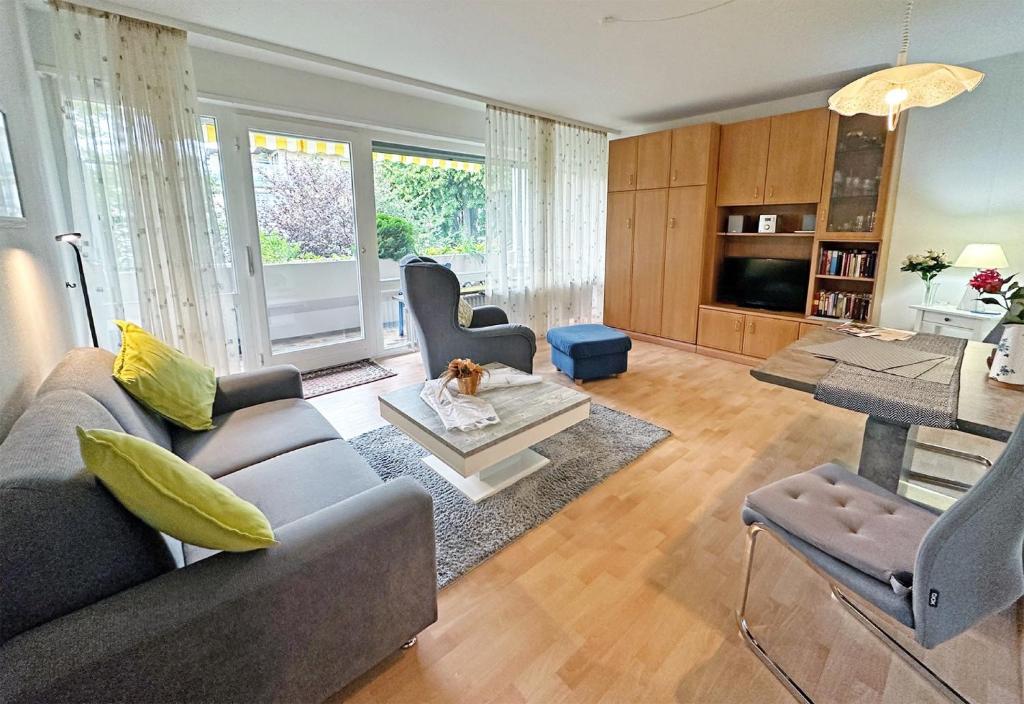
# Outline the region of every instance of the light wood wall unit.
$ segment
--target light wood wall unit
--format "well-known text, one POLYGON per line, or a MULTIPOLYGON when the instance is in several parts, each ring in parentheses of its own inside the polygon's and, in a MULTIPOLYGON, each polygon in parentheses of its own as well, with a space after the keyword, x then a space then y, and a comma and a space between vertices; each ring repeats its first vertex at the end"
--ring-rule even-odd
POLYGON ((771 123, 770 117, 723 125, 721 129, 721 138, 718 159, 719 176, 717 201, 718 205, 758 205, 763 203, 765 178, 767 170, 771 123))
POLYGON ((635 192, 609 192, 607 208, 606 256, 604 320, 607 325, 626 329, 630 329, 630 310, 632 271, 633 225, 635 198, 635 192))
POLYGON ((632 264, 633 272, 631 292, 631 308, 629 329, 652 335, 661 335, 662 293, 664 272, 668 198, 668 188, 636 191, 635 224, 632 253, 632 264))
POLYGON ((770 142, 765 181, 764 204, 810 203, 819 201, 829 125, 829 114, 826 109, 820 108, 771 117, 770 142))
POLYGON ((610 142, 608 236, 606 258, 605 323, 611 326, 679 343, 693 344, 696 340, 697 306, 700 302, 708 233, 714 230, 714 196, 717 177, 718 125, 709 123, 610 142), (628 164, 634 154, 636 163, 635 189, 628 189, 628 164))
POLYGON ((636 184, 638 147, 638 137, 633 137, 611 141, 609 145, 609 164, 608 191, 621 191, 636 190, 636 184))
POLYGON ((672 140, 669 185, 673 187, 703 185, 715 182, 710 177, 709 167, 717 170, 717 156, 719 136, 719 127, 712 122, 673 129, 671 133, 672 140))
POLYGON ((637 155, 637 168, 636 189, 648 189, 667 188, 669 184, 671 155, 672 133, 666 131, 644 135, 638 137, 637 155))
POLYGON ((697 307, 700 301, 700 286, 693 283, 700 281, 703 269, 703 241, 706 235, 707 191, 706 186, 686 186, 669 189, 665 254, 661 333, 665 338, 692 342, 696 338, 697 320, 697 307))
POLYGON ((823 276, 818 269, 824 248, 876 251, 875 272, 884 270, 884 214, 892 209, 888 202, 898 142, 884 128, 884 119, 867 116, 842 117, 819 108, 724 125, 709 122, 610 142, 607 269, 605 323, 657 339, 696 345, 697 351, 749 363, 765 358, 828 319, 812 315, 819 292, 832 290, 868 294, 878 291, 876 277, 823 276), (718 299, 718 279, 725 257, 765 257, 808 261, 808 293, 804 311, 785 312, 745 308, 718 299), (779 215, 777 233, 757 233, 757 220, 762 213, 779 215), (726 232, 729 215, 745 216, 743 232, 726 232), (860 180, 846 184, 846 175, 857 173, 860 180), (855 213, 870 214, 870 221, 856 219, 855 213))

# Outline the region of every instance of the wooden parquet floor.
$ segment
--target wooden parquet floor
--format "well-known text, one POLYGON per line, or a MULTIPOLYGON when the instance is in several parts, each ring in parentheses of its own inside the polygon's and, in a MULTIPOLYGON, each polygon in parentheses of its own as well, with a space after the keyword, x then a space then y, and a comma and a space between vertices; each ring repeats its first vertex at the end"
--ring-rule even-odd
MULTIPOLYGON (((807 394, 759 383, 740 365, 646 343, 635 343, 628 374, 584 386, 595 401, 663 425, 674 435, 440 593, 438 622, 422 633, 416 648, 396 654, 333 697, 331 702, 595 702, 689 702, 703 704, 784 704, 793 700, 741 642, 733 618, 745 534, 738 513, 745 494, 767 482, 833 460, 856 466, 864 416, 817 403, 807 394)), ((768 541, 761 541, 755 571, 750 619, 757 634, 818 702, 899 703, 944 701, 830 599, 827 586, 802 564, 768 541)), ((1021 642, 1024 637, 1019 609, 992 618, 983 627, 928 654, 928 662, 976 702, 1021 704, 1021 642)), ((423 378, 418 356, 408 355, 384 361, 399 376, 319 398, 314 401, 347 438, 384 424, 377 411, 376 394, 423 378)), ((546 346, 537 353, 537 372, 558 383, 572 383, 551 367, 546 346)))

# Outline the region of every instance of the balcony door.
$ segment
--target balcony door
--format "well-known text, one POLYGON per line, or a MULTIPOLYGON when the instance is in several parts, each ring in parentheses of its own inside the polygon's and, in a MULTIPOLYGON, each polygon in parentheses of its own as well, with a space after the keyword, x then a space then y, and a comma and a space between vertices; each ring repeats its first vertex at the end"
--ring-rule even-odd
POLYGON ((370 140, 359 133, 274 120, 240 117, 235 117, 235 144, 241 171, 244 235, 239 245, 243 270, 250 274, 249 314, 258 340, 258 364, 291 363, 306 371, 366 358, 377 350, 377 309, 365 303, 375 301, 377 272, 370 140))

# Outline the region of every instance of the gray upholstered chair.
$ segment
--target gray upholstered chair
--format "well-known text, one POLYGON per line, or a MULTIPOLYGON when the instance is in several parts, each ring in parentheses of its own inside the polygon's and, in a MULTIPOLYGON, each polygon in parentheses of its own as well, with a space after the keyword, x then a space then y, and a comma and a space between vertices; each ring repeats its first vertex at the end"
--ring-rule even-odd
POLYGON ((1024 595, 1024 436, 1023 418, 996 463, 964 496, 940 515, 891 493, 837 465, 829 464, 778 481, 748 495, 742 513, 748 532, 745 572, 737 614, 741 634, 754 652, 799 701, 810 702, 810 698, 769 655, 750 629, 745 616, 755 544, 759 535, 768 534, 795 553, 830 583, 834 597, 860 621, 946 696, 959 703, 968 701, 872 620, 870 613, 847 597, 850 592, 910 629, 917 643, 930 649, 964 632, 988 616, 1009 607, 1024 595))
POLYGON ((499 362, 531 374, 536 343, 535 333, 526 326, 509 324, 506 313, 497 306, 481 306, 474 309, 473 318, 468 328, 460 327, 458 320, 458 305, 460 294, 460 284, 456 275, 448 268, 427 257, 408 255, 400 261, 402 287, 406 304, 419 327, 420 335, 419 344, 425 370, 431 379, 441 375, 452 359, 469 357, 479 364, 499 362))

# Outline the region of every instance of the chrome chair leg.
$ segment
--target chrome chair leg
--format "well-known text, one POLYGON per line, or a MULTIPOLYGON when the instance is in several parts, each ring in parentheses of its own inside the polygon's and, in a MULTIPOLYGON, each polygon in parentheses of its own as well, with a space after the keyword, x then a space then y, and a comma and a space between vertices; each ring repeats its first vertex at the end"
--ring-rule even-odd
MULTIPOLYGON (((976 463, 988 468, 992 467, 992 462, 985 456, 939 445, 922 442, 914 442, 915 449, 919 449, 936 454, 953 457, 976 463)), ((907 475, 907 479, 922 481, 937 486, 962 491, 967 491, 973 486, 963 482, 921 472, 909 471, 907 475)))
POLYGON ((797 557, 828 583, 833 597, 860 623, 898 655, 917 673, 938 691, 955 704, 972 704, 889 634, 843 593, 842 588, 803 555, 762 524, 754 523, 748 526, 741 591, 736 616, 741 636, 754 653, 787 689, 797 701, 803 704, 813 704, 813 700, 768 653, 749 628, 746 616, 755 547, 758 536, 763 533, 770 535, 779 544, 797 557))
POLYGON ((403 650, 406 650, 411 648, 417 644, 418 638, 414 636, 399 647, 403 650))
POLYGON ((736 617, 740 633, 747 645, 762 662, 801 704, 813 704, 813 701, 793 679, 787 674, 783 668, 770 657, 764 647, 750 629, 746 617, 746 609, 748 601, 754 551, 758 535, 764 532, 769 532, 762 526, 755 523, 748 526, 745 558, 740 599, 736 612, 736 617))
POLYGON ((956 704, 970 704, 969 700, 965 698, 874 621, 856 604, 846 596, 838 585, 833 582, 830 586, 832 593, 836 600, 840 604, 858 621, 880 640, 901 657, 903 661, 936 689, 956 704))

